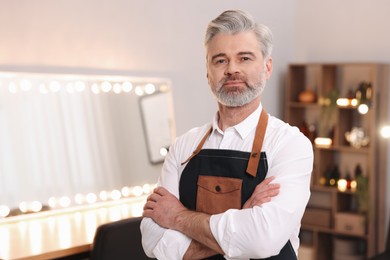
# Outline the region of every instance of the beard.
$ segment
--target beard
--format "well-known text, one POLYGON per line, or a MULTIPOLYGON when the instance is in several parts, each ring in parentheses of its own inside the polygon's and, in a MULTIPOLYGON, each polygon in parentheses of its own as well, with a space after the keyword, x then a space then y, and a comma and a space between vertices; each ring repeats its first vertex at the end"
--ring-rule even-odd
POLYGON ((259 81, 252 84, 248 83, 246 77, 238 75, 232 75, 224 77, 223 79, 214 86, 211 86, 211 89, 218 102, 225 106, 232 107, 239 107, 245 105, 249 103, 259 96, 263 91, 265 87, 266 83, 265 71, 260 77, 259 81), (239 80, 245 83, 246 87, 245 89, 241 89, 238 87, 231 87, 227 88, 223 85, 228 81, 232 81, 233 80, 239 80))

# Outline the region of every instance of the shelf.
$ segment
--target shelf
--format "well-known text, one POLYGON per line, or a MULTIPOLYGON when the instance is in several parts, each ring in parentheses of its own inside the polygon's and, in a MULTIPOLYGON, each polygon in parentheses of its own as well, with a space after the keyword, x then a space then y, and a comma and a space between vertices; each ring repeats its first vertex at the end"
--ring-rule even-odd
POLYGON ((318 109, 322 107, 317 103, 311 103, 295 102, 289 102, 288 105, 289 107, 294 108, 302 108, 311 109, 309 108, 318 109))
POLYGON ((379 212, 386 212, 386 188, 387 146, 380 142, 377 127, 388 120, 388 91, 390 83, 390 72, 389 65, 369 63, 300 63, 289 65, 285 97, 285 121, 291 125, 296 126, 314 143, 315 138, 319 136, 330 136, 332 140, 332 146, 319 146, 313 145, 314 153, 314 161, 312 177, 311 196, 302 221, 302 229, 306 234, 311 232, 311 244, 314 254, 313 259, 328 260, 334 259, 333 240, 341 235, 352 239, 360 239, 364 241, 365 257, 369 258, 384 249, 386 218, 379 212), (365 184, 366 190, 358 193, 350 190, 340 191, 337 187, 323 186, 319 184, 332 179, 344 178, 348 175, 355 180, 355 172, 360 172, 356 169, 361 169, 361 175, 365 179, 361 183, 365 184), (345 134, 357 128, 361 128, 364 137, 369 136, 369 142, 367 146, 357 148, 349 145, 345 134), (370 106, 367 114, 360 114, 357 107, 349 101, 345 102, 346 106, 336 104, 337 98, 353 97, 359 102, 359 97, 369 97, 370 106), (317 102, 309 103, 298 102, 298 98, 307 90, 311 90, 315 92, 317 102), (322 100, 331 100, 331 106, 324 106, 322 100), (369 210, 374 214, 367 214, 367 204, 371 205, 369 210), (356 213, 364 210, 365 214, 356 213), (369 92, 363 92, 369 88, 369 92))
POLYGON ((324 150, 340 152, 353 153, 367 154, 370 152, 370 148, 369 147, 355 148, 350 146, 342 145, 331 145, 333 146, 326 147, 314 146, 314 149, 317 150, 324 150))
POLYGON ((325 228, 320 226, 312 225, 306 225, 302 224, 301 229, 314 232, 323 233, 328 234, 345 236, 362 239, 366 240, 370 238, 369 237, 368 235, 359 235, 353 234, 346 232, 335 231, 333 228, 325 228))

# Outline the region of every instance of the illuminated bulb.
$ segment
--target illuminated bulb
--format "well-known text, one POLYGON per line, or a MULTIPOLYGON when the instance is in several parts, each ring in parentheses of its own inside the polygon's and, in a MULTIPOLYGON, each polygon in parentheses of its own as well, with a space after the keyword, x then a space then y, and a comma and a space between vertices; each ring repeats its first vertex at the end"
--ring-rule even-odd
POLYGON ((36 212, 38 212, 42 210, 42 204, 38 201, 33 201, 30 205, 30 207, 31 211, 36 212))
POLYGON ((154 93, 156 89, 154 85, 150 83, 146 85, 145 88, 145 93, 148 94, 152 94, 154 93))
POLYGON ((318 146, 324 147, 328 147, 332 144, 332 140, 331 138, 317 137, 316 139, 315 137, 314 143, 318 146))
POLYGON ((57 81, 51 81, 49 85, 49 89, 53 92, 58 92, 61 88, 61 86, 59 82, 57 81))
POLYGON ((76 204, 80 204, 79 205, 83 203, 84 201, 84 196, 81 194, 79 193, 75 195, 74 199, 76 204))
POLYGON ((142 188, 143 192, 143 193, 148 194, 151 192, 151 186, 148 184, 144 184, 142 188))
POLYGON ((133 87, 132 83, 131 83, 127 81, 125 82, 123 82, 122 86, 122 90, 127 93, 131 91, 133 87))
POLYGON ((123 197, 128 197, 130 194, 130 188, 126 186, 122 188, 121 191, 123 197))
POLYGON ((107 93, 107 92, 111 91, 112 87, 111 83, 107 81, 104 81, 101 85, 101 89, 102 91, 107 93))
POLYGON ((69 93, 74 93, 75 91, 74 84, 71 82, 69 82, 68 84, 67 82, 66 89, 68 92, 69 93))
POLYGON ((351 183, 351 191, 355 192, 357 187, 357 183, 356 180, 352 180, 351 183))
POLYGON ((57 201, 55 197, 50 197, 48 200, 48 204, 50 208, 55 208, 57 205, 57 201))
POLYGON ((160 149, 160 155, 162 156, 166 156, 168 152, 167 148, 163 147, 161 148, 160 149))
POLYGON ((5 205, 0 205, 0 217, 7 217, 9 215, 10 211, 9 207, 5 205))
POLYGON ((19 210, 24 213, 26 213, 28 211, 28 207, 27 202, 21 202, 19 205, 19 210))
POLYGON ((135 94, 139 96, 141 96, 145 93, 144 92, 141 86, 137 86, 135 89, 135 94))
POLYGON ((21 90, 25 91, 29 91, 32 87, 32 85, 30 81, 28 80, 23 80, 20 82, 20 86, 21 90))
POLYGON ((10 82, 8 86, 9 92, 14 93, 18 92, 17 91, 17 86, 14 82, 10 82))
POLYGON ((87 203, 92 204, 96 202, 97 200, 97 196, 93 193, 89 193, 86 195, 86 199, 87 203))
POLYGON ((60 198, 59 201, 60 206, 64 208, 67 207, 69 207, 71 203, 71 201, 69 197, 64 196, 60 198))
POLYGON ((390 138, 390 126, 388 125, 383 127, 382 126, 381 132, 381 136, 384 138, 390 138))
POLYGON ((141 196, 143 194, 143 190, 142 187, 138 186, 135 186, 133 189, 133 194, 136 196, 141 196))
POLYGON ((116 83, 113 85, 113 89, 114 93, 118 94, 121 93, 122 89, 121 84, 117 83, 116 83))
POLYGON ((93 83, 91 87, 92 92, 95 94, 101 93, 100 92, 100 91, 99 87, 97 83, 93 83))
POLYGON ((357 106, 358 104, 358 100, 354 98, 354 99, 351 100, 351 105, 353 106, 357 106))
POLYGON ((347 180, 343 179, 339 179, 337 182, 337 184, 339 191, 345 192, 347 189, 347 180))
POLYGON ((160 86, 159 89, 161 92, 167 92, 169 89, 168 85, 163 84, 163 85, 160 86))
POLYGON ((346 98, 338 98, 336 102, 337 105, 340 106, 344 107, 349 105, 349 100, 346 98))
POLYGON ((118 190, 113 190, 111 193, 111 198, 114 200, 119 200, 121 197, 121 192, 118 190))
POLYGON ((108 199, 108 192, 104 190, 100 192, 99 195, 100 200, 105 201, 108 199))
POLYGON ((76 81, 75 86, 74 86, 76 91, 81 92, 85 90, 86 86, 86 84, 82 81, 76 81))
POLYGON ((367 114, 367 113, 369 109, 368 105, 364 104, 360 104, 358 107, 358 110, 360 114, 367 114))
POLYGON ((39 90, 42 94, 46 94, 49 93, 49 92, 45 84, 43 83, 42 82, 39 86, 39 90))

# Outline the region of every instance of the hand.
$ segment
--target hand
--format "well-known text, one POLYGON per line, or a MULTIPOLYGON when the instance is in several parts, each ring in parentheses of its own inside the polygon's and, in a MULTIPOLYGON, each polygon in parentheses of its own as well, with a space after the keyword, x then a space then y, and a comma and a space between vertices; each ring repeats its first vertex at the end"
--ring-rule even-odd
POLYGON ((152 194, 148 196, 146 204, 144 206, 143 216, 151 218, 158 224, 163 227, 171 229, 174 229, 175 219, 181 212, 188 211, 179 200, 173 195, 169 191, 162 187, 158 187, 154 189, 152 194))
POLYGON ((279 194, 280 184, 273 184, 269 183, 271 182, 276 178, 272 176, 272 177, 267 178, 257 185, 254 191, 251 196, 245 203, 242 209, 251 208, 255 206, 259 206, 267 202, 271 201, 271 198, 279 194))

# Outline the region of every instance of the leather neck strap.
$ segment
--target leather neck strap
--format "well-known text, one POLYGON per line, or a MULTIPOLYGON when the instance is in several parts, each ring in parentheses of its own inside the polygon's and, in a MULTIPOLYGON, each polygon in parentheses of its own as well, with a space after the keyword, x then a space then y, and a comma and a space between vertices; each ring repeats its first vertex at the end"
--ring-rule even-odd
MULTIPOLYGON (((255 137, 253 142, 252 149, 247 167, 246 172, 255 178, 257 174, 257 170, 260 158, 262 146, 268 122, 268 115, 263 108, 256 129, 255 137)), ((182 165, 188 162, 195 156, 199 153, 202 148, 208 137, 212 132, 213 128, 211 127, 204 136, 200 142, 195 150, 188 159, 181 163, 182 165)))
POLYGON ((268 114, 264 111, 266 110, 262 109, 262 112, 257 126, 254 140, 251 153, 247 167, 246 172, 256 178, 259 161, 260 160, 262 147, 268 122, 268 114))

